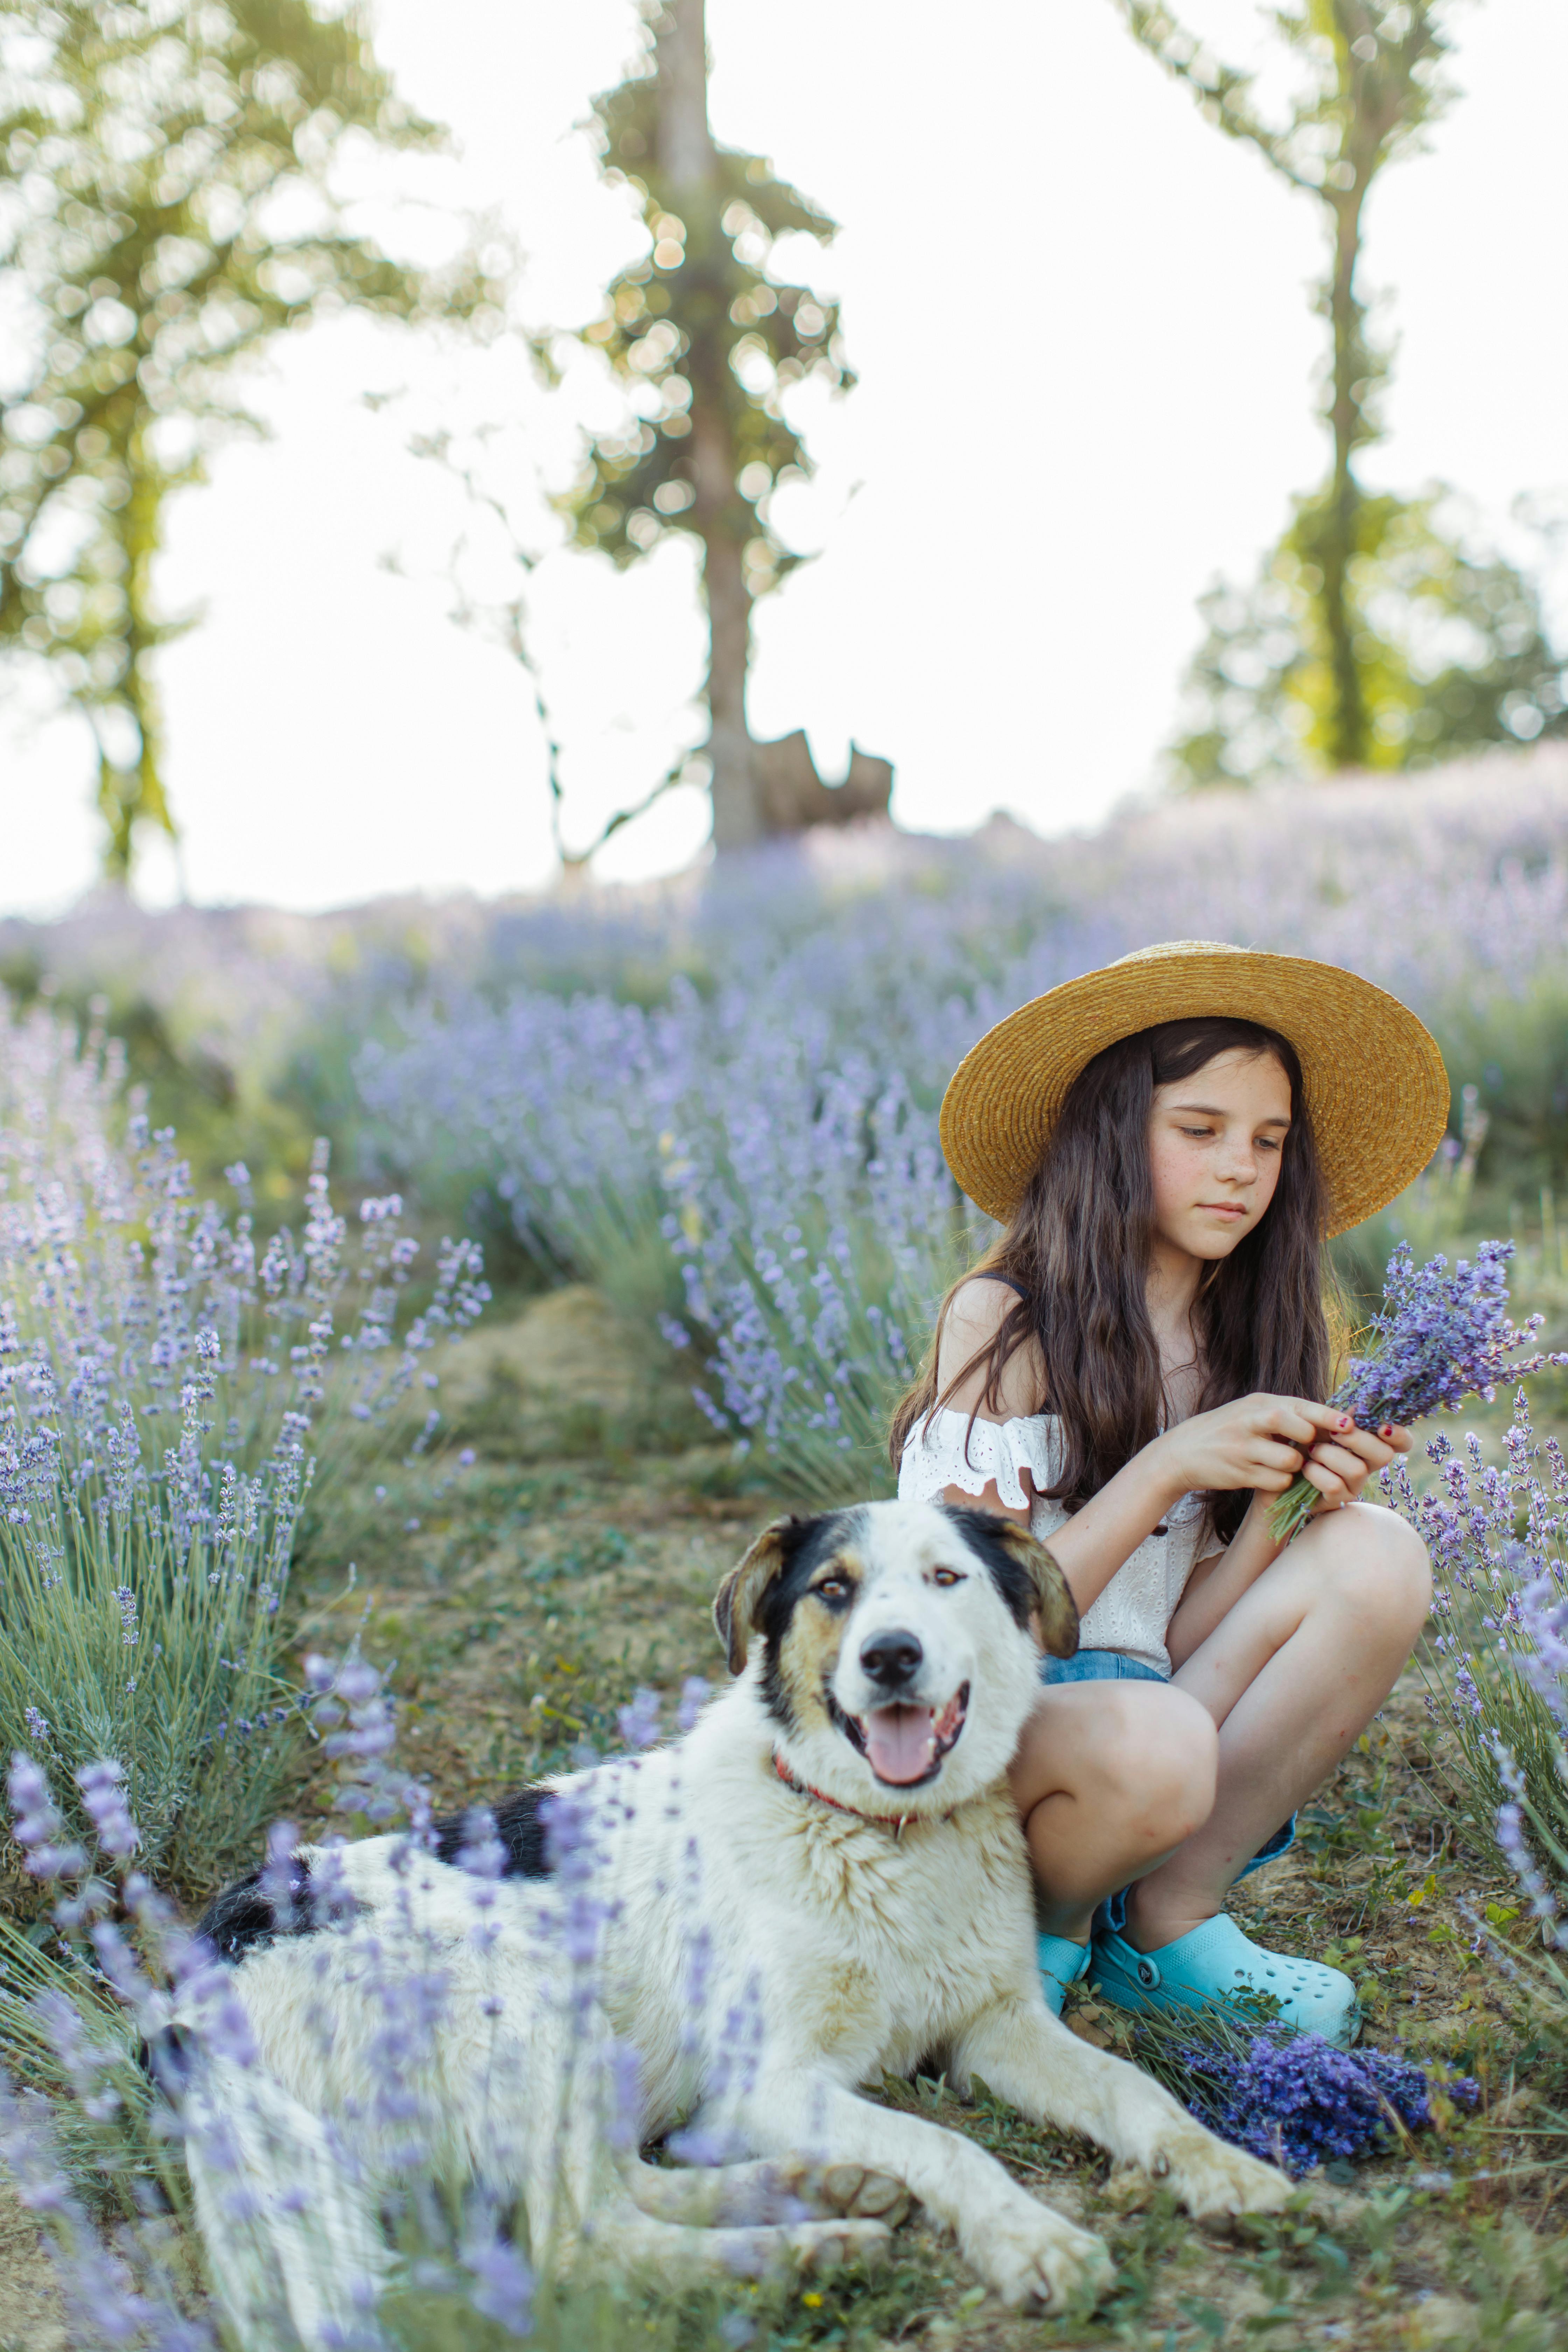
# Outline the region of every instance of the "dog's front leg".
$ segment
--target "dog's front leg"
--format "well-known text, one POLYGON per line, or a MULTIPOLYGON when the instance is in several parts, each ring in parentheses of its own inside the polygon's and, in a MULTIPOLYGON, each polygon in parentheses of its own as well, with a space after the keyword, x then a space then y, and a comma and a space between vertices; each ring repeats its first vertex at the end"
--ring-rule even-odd
POLYGON ((1053 2016, 1040 1998, 1016 1997, 1000 2000, 971 2022, 953 2047, 951 2078, 963 2090, 975 2074, 993 2091, 1034 2120, 1089 2137, 1121 2163, 1136 2164, 1169 2183, 1194 2215, 1212 2216, 1278 2210, 1293 2191, 1285 2174, 1222 2141, 1184 2112, 1166 2090, 1131 2063, 1088 2045, 1053 2016))
POLYGON ((1010 2303, 1061 2305, 1077 2294, 1102 2294, 1111 2282, 1111 2264, 1100 2242, 1047 2207, 1013 2181, 997 2161, 964 2136, 905 2114, 877 2106, 818 2070, 804 2067, 765 2071, 738 2118, 746 2140, 766 2156, 800 2156, 832 2166, 855 2165, 900 2179, 938 2221, 952 2230, 965 2258, 987 2284, 1010 2303))

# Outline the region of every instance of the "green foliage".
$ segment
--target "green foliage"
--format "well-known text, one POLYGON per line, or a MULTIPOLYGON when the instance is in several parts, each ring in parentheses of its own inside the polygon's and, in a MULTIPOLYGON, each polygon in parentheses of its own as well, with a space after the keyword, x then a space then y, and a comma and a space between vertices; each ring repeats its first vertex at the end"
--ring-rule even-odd
POLYGON ((447 281, 399 263, 348 226, 331 181, 341 150, 366 139, 394 149, 433 145, 440 134, 397 99, 354 10, 297 0, 142 0, 113 9, 85 0, 0 0, 0 282, 21 293, 26 356, 0 406, 0 649, 39 657, 95 733, 108 871, 127 875, 139 825, 174 830, 164 790, 153 656, 192 621, 161 616, 152 582, 170 494, 203 478, 205 455, 222 436, 257 426, 226 385, 276 332, 349 305, 398 319, 475 308, 484 289, 466 267, 447 281))
MULTIPOLYGON (((1410 501, 1388 494, 1357 499, 1343 602, 1365 729, 1357 764, 1375 770, 1414 769, 1487 743, 1524 741, 1568 730, 1563 662, 1547 642, 1537 588, 1502 556, 1451 525, 1448 494, 1434 491, 1410 501)), ((1328 772, 1339 765, 1342 715, 1324 591, 1337 522, 1331 492, 1298 500, 1292 521, 1248 592, 1218 584, 1200 601, 1209 632, 1188 673, 1189 730, 1171 747, 1178 775, 1189 785, 1254 783, 1328 772)))
MULTIPOLYGON (((602 548, 622 565, 637 559, 673 529, 743 544, 747 587, 753 597, 766 592, 800 560, 781 542, 768 519, 768 498, 781 478, 810 476, 811 458, 782 412, 782 395, 809 374, 845 391, 854 384, 838 341, 838 308, 772 273, 774 240, 798 231, 826 244, 837 231, 830 217, 773 173, 768 160, 710 144, 712 162, 705 181, 677 185, 660 158, 665 89, 651 42, 630 78, 595 103, 606 179, 633 188, 654 243, 651 256, 621 273, 608 289, 606 312, 584 331, 584 341, 604 353, 631 394, 638 416, 630 432, 595 442, 584 478, 565 502, 580 546, 602 548), (723 477, 714 484, 700 462, 704 425, 723 477)), ((644 19, 656 29, 665 11, 650 0, 644 19)))
POLYGON ((1412 500, 1367 494, 1354 472, 1357 455, 1381 435, 1376 398, 1389 373, 1388 356, 1372 341, 1359 276, 1366 201, 1381 171, 1421 149, 1424 133, 1452 96, 1442 72, 1452 0, 1308 0, 1269 16, 1299 74, 1284 117, 1273 121, 1257 105, 1253 78, 1222 63, 1157 0, 1116 0, 1134 37, 1187 89, 1216 128, 1251 145, 1285 181, 1322 207, 1330 260, 1316 302, 1331 332, 1320 407, 1333 444, 1331 473, 1320 490, 1297 499, 1291 521, 1249 592, 1218 586, 1203 601, 1210 632, 1188 675, 1191 723, 1171 752, 1178 780, 1199 786, 1358 769, 1414 767, 1484 742, 1522 740, 1567 727, 1562 663, 1546 645, 1537 592, 1510 563, 1447 526, 1440 489, 1412 500))

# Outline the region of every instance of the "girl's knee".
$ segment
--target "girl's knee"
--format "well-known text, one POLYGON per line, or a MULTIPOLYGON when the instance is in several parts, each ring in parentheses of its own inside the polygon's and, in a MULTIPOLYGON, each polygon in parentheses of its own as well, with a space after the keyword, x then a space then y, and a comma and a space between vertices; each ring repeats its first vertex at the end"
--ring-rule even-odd
POLYGON ((1137 1829, 1139 1842, 1153 1853, 1173 1847, 1205 1822, 1213 1809, 1217 1778, 1217 1732, 1207 1709, 1184 1691, 1142 1682, 1110 1681, 1075 1686, 1037 1708, 1025 1730, 1011 1774, 1014 1797, 1026 1821, 1043 1799, 1068 1797, 1097 1821, 1137 1829))
POLYGON ((1217 1731, 1207 1708, 1182 1690, 1140 1684, 1111 1685, 1110 1701, 1097 1729, 1095 1766, 1100 1781, 1126 1817, 1148 1820, 1158 1845, 1178 1843, 1207 1819, 1215 1801, 1218 1758, 1217 1731))
POLYGON ((1392 1509, 1363 1504, 1352 1504, 1343 1512, 1324 1515, 1325 1528, 1342 1530, 1331 1546, 1331 1576, 1342 1595, 1362 1618, 1371 1617, 1413 1643, 1430 1610, 1433 1575, 1426 1545, 1409 1523, 1392 1509))

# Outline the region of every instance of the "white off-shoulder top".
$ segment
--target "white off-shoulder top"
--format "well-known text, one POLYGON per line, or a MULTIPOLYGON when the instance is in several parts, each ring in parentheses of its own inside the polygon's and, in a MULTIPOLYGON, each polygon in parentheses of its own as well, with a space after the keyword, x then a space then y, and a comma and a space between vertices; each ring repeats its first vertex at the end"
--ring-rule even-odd
MULTIPOLYGON (((1057 1417, 1044 1414, 994 1423, 944 1408, 916 1424, 901 1455, 898 1492, 902 1499, 938 1500, 949 1486, 977 1496, 994 1480, 1001 1501, 1012 1508, 1030 1506, 1030 1531, 1046 1543, 1070 1516, 1063 1504, 1045 1499, 1043 1490, 1056 1480, 1058 1443, 1057 1417), (1028 1468, 1036 1492, 1026 1495, 1020 1474, 1028 1468)), ((1164 1522, 1125 1561, 1080 1619, 1080 1648, 1114 1650, 1165 1675, 1173 1671, 1164 1635, 1195 1564, 1204 1519, 1203 1496, 1189 1492, 1173 1507, 1164 1522)), ((1205 1549, 1221 1549, 1216 1538, 1205 1549)))

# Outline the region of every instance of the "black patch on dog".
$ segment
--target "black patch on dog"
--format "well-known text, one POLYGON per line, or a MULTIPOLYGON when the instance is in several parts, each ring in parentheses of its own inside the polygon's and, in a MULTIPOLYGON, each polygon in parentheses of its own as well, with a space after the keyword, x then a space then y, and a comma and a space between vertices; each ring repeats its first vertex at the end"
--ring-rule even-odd
POLYGON ((1040 1598, 1032 1575, 1008 1549, 1003 1536, 1009 1523, 1000 1515, 975 1508, 943 1504, 939 1506, 963 1535, 968 1549, 980 1559, 1019 1628, 1027 1630, 1031 1615, 1040 1605, 1040 1598))
POLYGON ((768 1712, 786 1732, 796 1728, 794 1711, 779 1671, 780 1650, 793 1614, 816 1573, 840 1547, 854 1512, 837 1511, 794 1521, 781 1537, 784 1565, 766 1589, 758 1618, 764 1643, 760 1691, 768 1712))
POLYGON ((310 1932, 314 1926, 309 1864, 300 1858, 289 1858, 287 1910, 281 1915, 261 1885, 262 1872, 255 1872, 220 1893, 199 1919, 196 1932, 211 1945, 220 1962, 237 1966, 253 1951, 267 1948, 279 1936, 295 1936, 310 1932))
POLYGON ((189 2031, 174 2023, 160 2028, 152 2037, 140 2042, 137 2054, 138 2066, 158 2089, 175 2105, 190 2085, 195 2073, 197 2043, 189 2031))
MULTIPOLYGON (((540 1817, 541 1807, 552 1794, 547 1788, 529 1787, 513 1793, 494 1809, 495 1832, 507 1855, 501 1875, 538 1878, 551 1874, 545 1828, 540 1817)), ((461 1851, 470 1843, 469 1813, 445 1816, 434 1823, 437 1857, 444 1863, 455 1864, 461 1851)))

